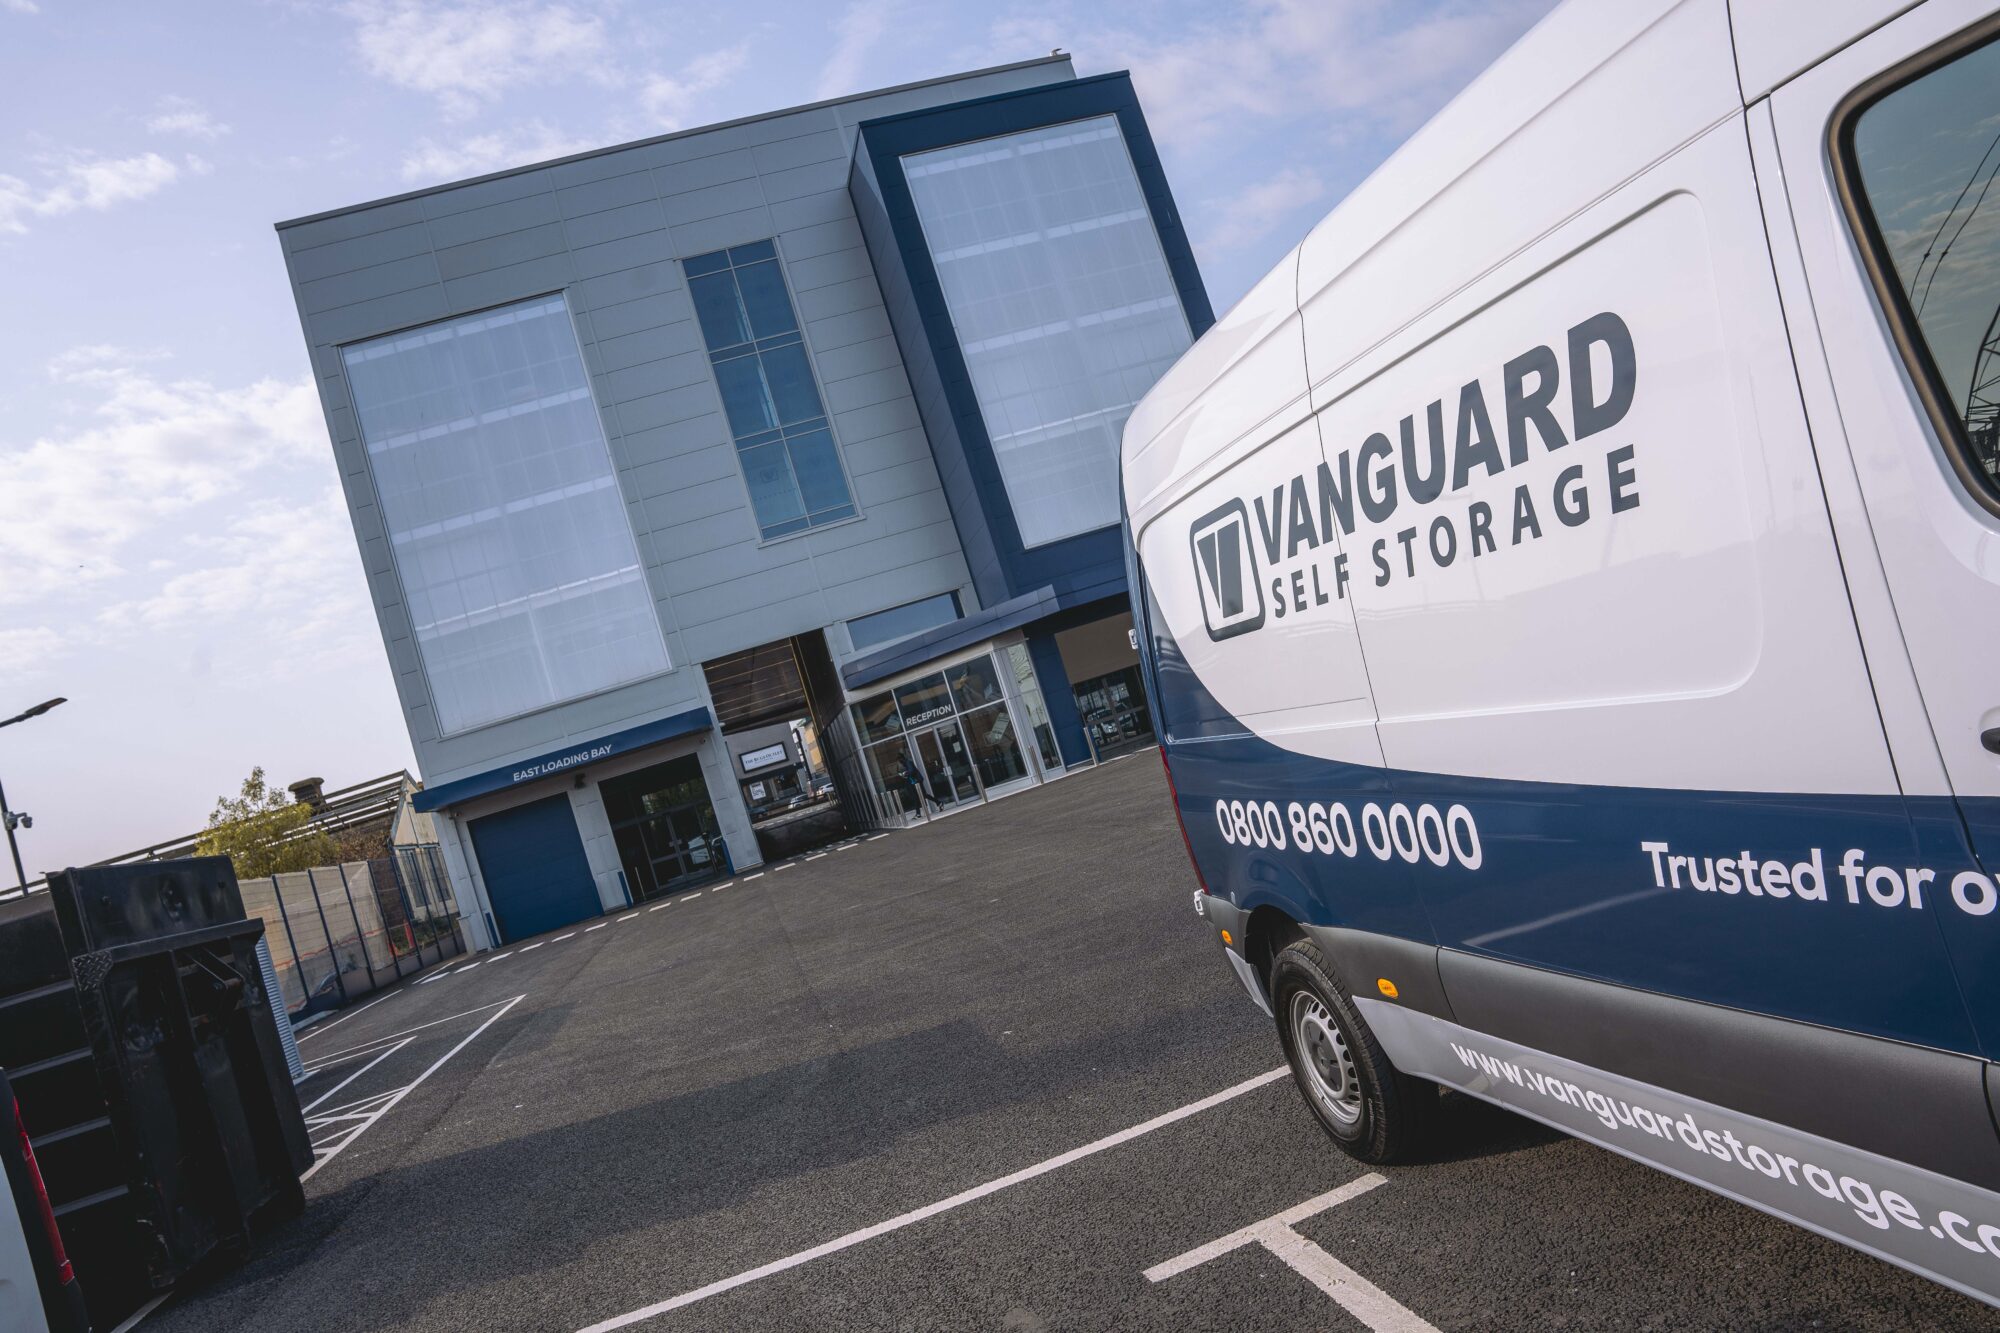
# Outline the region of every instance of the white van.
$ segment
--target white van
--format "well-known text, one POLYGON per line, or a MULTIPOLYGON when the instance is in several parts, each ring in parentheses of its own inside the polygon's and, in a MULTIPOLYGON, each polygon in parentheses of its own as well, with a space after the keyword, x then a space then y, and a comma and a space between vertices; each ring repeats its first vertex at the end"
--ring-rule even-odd
POLYGON ((1173 368, 1130 417, 1122 464, 1145 673, 1208 919, 1254 998, 1270 1010, 1307 1102, 1336 1142, 1369 1162, 1412 1152, 1442 1084, 1491 1100, 2000 1304, 2000 1275, 2000 661, 2000 22, 1991 0, 1571 0, 1531 32, 1356 191, 1173 368))

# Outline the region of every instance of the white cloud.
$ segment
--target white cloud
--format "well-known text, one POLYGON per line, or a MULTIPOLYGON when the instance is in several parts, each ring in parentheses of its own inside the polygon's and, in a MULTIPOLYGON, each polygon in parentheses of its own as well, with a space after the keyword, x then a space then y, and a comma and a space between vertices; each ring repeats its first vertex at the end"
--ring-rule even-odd
POLYGON ((1145 10, 1125 11, 1118 21, 1104 22, 1095 10, 1082 17, 1064 8, 1017 11, 997 23, 993 40, 1000 50, 1045 50, 1059 41, 1104 68, 1130 67, 1149 120, 1160 137, 1190 144, 1225 136, 1244 119, 1277 120, 1312 113, 1324 118, 1329 138, 1347 138, 1357 130, 1407 130, 1420 123, 1548 9, 1552 0, 1446 0, 1423 13, 1391 0, 1258 0, 1238 12, 1194 23, 1160 20, 1147 25, 1134 19, 1145 10))
POLYGON ((1289 166, 1254 186, 1208 202, 1203 214, 1219 219, 1198 240, 1202 245, 1225 249, 1248 245, 1265 237, 1298 210, 1324 199, 1329 189, 1319 173, 1307 167, 1289 166))
POLYGON ((898 7, 897 0, 853 0, 836 24, 837 40, 821 71, 815 93, 815 99, 828 99, 861 90, 863 71, 868 57, 889 30, 890 21, 898 7))
POLYGON ((565 5, 535 3, 531 0, 459 0, 455 3, 429 3, 424 0, 351 0, 344 10, 355 25, 354 43, 366 71, 401 88, 436 97, 447 115, 461 119, 516 88, 580 74, 602 77, 610 51, 603 20, 565 5))
POLYGON ((717 119, 701 111, 702 98, 726 85, 747 64, 748 46, 746 42, 703 54, 671 74, 651 74, 642 79, 639 95, 640 104, 659 130, 672 131, 692 123, 717 119))
POLYGON ((168 358, 171 354, 163 350, 138 350, 111 343, 77 345, 57 354, 48 361, 46 368, 49 378, 59 383, 70 383, 113 378, 142 362, 156 361, 168 358))
POLYGON ((225 390, 199 380, 158 379, 94 348, 66 355, 58 378, 95 397, 84 427, 12 447, 0 442, 0 563, 10 574, 0 585, 0 601, 29 601, 58 596, 121 573, 128 557, 146 558, 185 546, 188 537, 173 524, 194 507, 242 491, 262 470, 326 456, 325 433, 311 383, 268 380, 225 390))
POLYGON ((601 146, 597 141, 572 138, 538 120, 511 130, 491 132, 443 143, 428 137, 419 139, 401 163, 401 174, 406 181, 430 183, 464 178, 519 165, 556 158, 601 146))
POLYGON ((61 216, 81 210, 100 211, 157 193, 178 178, 180 168, 158 153, 148 152, 127 158, 103 159, 78 155, 43 166, 44 182, 38 186, 16 176, 0 173, 0 233, 25 233, 31 219, 61 216))
POLYGON ((169 96, 161 99, 158 112, 146 122, 146 128, 151 132, 159 134, 175 134, 212 141, 230 133, 231 127, 214 119, 207 110, 191 99, 179 96, 169 96))
POLYGON ((59 632, 48 626, 0 628, 0 674, 26 673, 55 657, 62 650, 65 641, 59 632))

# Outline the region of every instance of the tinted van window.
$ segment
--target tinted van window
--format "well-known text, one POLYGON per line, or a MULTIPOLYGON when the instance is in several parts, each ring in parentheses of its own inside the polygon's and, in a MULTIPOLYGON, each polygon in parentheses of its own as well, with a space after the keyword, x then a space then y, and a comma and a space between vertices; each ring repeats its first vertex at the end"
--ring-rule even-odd
POLYGON ((2000 183, 2000 43, 1988 43, 1926 72, 1868 106, 1854 123, 1851 144, 1860 190, 1913 321, 1916 338, 1929 358, 1941 398, 1964 431, 1976 467, 1991 487, 2000 476, 2000 183))

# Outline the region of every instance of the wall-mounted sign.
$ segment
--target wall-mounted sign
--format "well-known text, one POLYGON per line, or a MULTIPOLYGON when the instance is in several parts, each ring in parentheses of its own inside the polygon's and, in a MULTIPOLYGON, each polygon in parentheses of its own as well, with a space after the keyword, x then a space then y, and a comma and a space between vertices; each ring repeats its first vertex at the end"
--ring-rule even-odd
POLYGON ((766 784, 760 780, 749 784, 748 790, 751 799, 755 801, 762 801, 766 799, 767 791, 766 784))
POLYGON ((775 764, 785 762, 789 756, 786 745, 781 742, 757 750, 746 752, 739 757, 743 771, 748 772, 775 764))

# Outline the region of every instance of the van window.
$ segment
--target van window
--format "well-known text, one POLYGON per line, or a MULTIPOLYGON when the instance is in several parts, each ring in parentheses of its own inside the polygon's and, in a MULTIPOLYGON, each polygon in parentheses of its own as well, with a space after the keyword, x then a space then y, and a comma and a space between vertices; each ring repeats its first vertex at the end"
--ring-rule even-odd
POLYGON ((2000 42, 1989 42, 1918 75, 1866 106, 1850 125, 1848 161, 1863 206, 1860 211, 1897 290, 1892 305, 1901 305, 1919 380, 1929 379, 1934 406, 1963 437, 1950 443, 1968 452, 1972 475, 2000 496, 2000 182, 2000 42))

